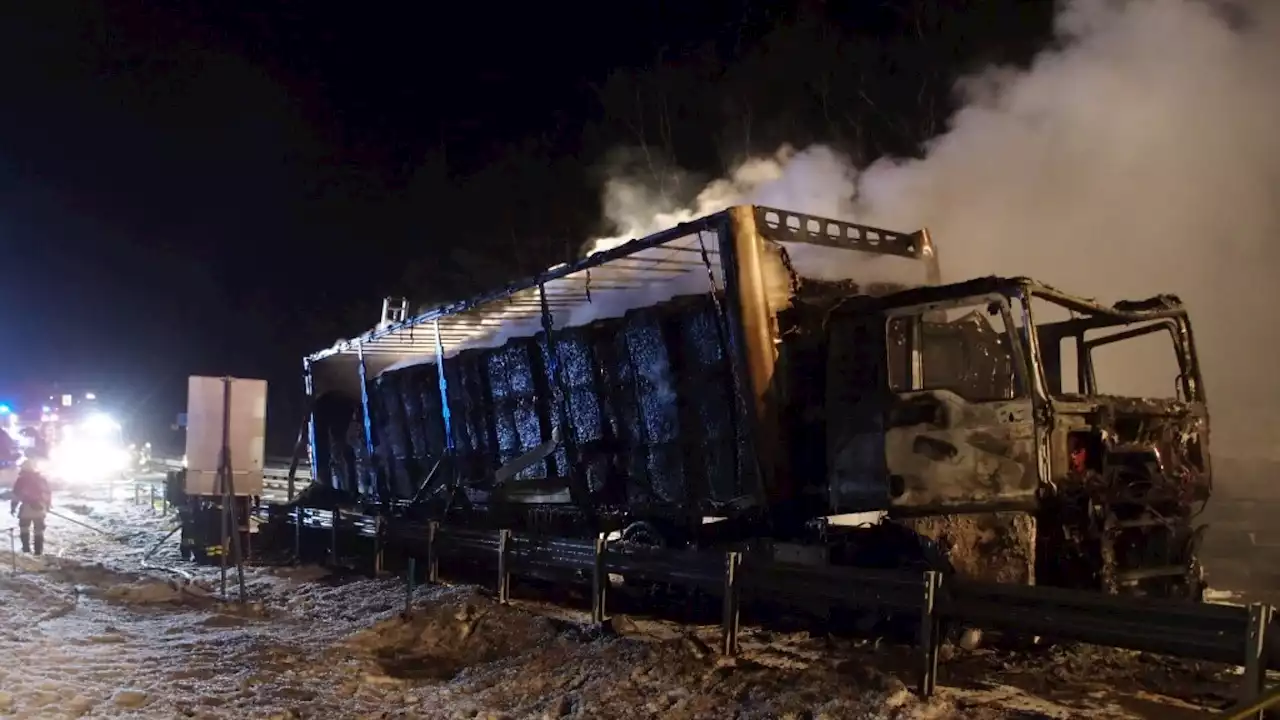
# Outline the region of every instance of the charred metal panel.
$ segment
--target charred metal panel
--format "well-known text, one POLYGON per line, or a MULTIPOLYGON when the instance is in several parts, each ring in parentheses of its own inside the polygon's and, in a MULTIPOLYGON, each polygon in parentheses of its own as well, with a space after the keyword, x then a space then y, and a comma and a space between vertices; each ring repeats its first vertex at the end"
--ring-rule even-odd
POLYGON ((386 474, 387 487, 392 497, 402 498, 411 497, 411 464, 413 459, 408 428, 402 400, 403 388, 409 378, 402 374, 388 374, 380 377, 374 382, 370 392, 371 418, 377 418, 377 454, 383 461, 386 474))
POLYGON ((826 419, 829 465, 827 475, 832 513, 856 512, 887 509, 889 501, 888 473, 885 455, 884 428, 885 412, 889 399, 884 317, 878 314, 835 313, 829 321, 829 351, 826 377, 827 395, 826 419))
POLYGON ((400 375, 399 395, 398 400, 403 413, 409 438, 408 455, 404 464, 407 486, 399 489, 396 496, 402 499, 412 498, 425 481, 444 452, 443 428, 439 412, 440 407, 438 375, 435 366, 416 366, 405 369, 400 375))
MULTIPOLYGON (((751 463, 742 456, 747 445, 735 416, 737 406, 731 357, 724 346, 718 302, 709 297, 680 297, 657 306, 628 312, 624 317, 557 331, 554 349, 565 379, 568 425, 561 428, 543 335, 514 339, 499 348, 466 350, 444 361, 463 482, 476 502, 496 502, 493 474, 501 465, 532 451, 553 436, 570 439, 577 449, 575 473, 585 480, 593 505, 686 518, 755 494, 740 470, 751 463)), ((443 430, 438 399, 427 379, 434 375, 434 365, 421 365, 384 373, 377 383, 382 410, 374 416, 384 441, 401 468, 396 492, 410 492, 430 468, 420 450, 442 451, 443 430)), ((555 452, 525 468, 503 486, 503 497, 525 485, 538 488, 543 503, 552 485, 568 488, 569 457, 562 444, 555 452)))
POLYGON ((316 465, 314 469, 316 482, 335 490, 353 493, 359 491, 354 482, 354 454, 346 439, 348 429, 354 421, 358 406, 353 397, 337 392, 327 392, 318 395, 314 409, 314 434, 316 465))
POLYGON ((949 322, 930 313, 912 317, 894 317, 887 324, 889 384, 894 391, 887 409, 885 448, 892 507, 913 512, 1035 507, 1039 479, 1032 400, 1018 398, 1014 356, 1007 334, 997 331, 983 313, 976 310, 949 322))
POLYGON ((681 426, 699 428, 704 442, 697 445, 686 444, 685 466, 694 497, 708 497, 717 504, 730 503, 745 493, 737 466, 748 450, 736 430, 737 399, 732 380, 732 361, 722 341, 723 327, 712 302, 690 303, 689 309, 678 316, 679 353, 681 371, 678 375, 678 395, 682 400, 681 426))
POLYGON ((417 366, 406 369, 403 375, 401 400, 409 432, 412 455, 421 465, 430 459, 439 457, 442 451, 443 440, 442 433, 429 420, 432 413, 438 414, 439 404, 438 376, 435 366, 417 366), (434 404, 428 404, 433 397, 435 400, 434 404))
POLYGON ((827 372, 829 483, 833 513, 892 508, 913 512, 1033 506, 1038 485, 1033 418, 1030 400, 1016 400, 1015 366, 1007 338, 976 312, 951 322, 933 320, 927 312, 922 322, 903 317, 889 320, 877 312, 860 313, 853 309, 835 314, 830 321, 830 352, 827 372), (915 378, 911 340, 913 327, 918 328, 920 375, 915 378), (913 377, 920 387, 935 389, 912 392, 913 377))
MULTIPOLYGON (((579 454, 579 470, 584 476, 588 492, 598 496, 606 487, 610 473, 611 463, 607 448, 614 431, 607 417, 608 395, 598 391, 598 376, 592 344, 592 335, 588 329, 573 328, 559 331, 555 340, 562 375, 566 388, 565 398, 569 427, 565 428, 579 454)), ((557 455, 558 464, 566 462, 562 448, 557 455)), ((554 414, 552 420, 558 423, 560 415, 554 414)))
MULTIPOLYGON (((537 350, 526 337, 509 343, 502 348, 486 353, 485 370, 490 389, 499 463, 507 463, 541 444, 544 440, 536 377, 541 368, 535 367, 537 350)), ((546 461, 539 461, 514 476, 517 481, 548 477, 548 470, 546 461)))
POLYGON ((630 315, 620 338, 624 343, 631 368, 630 378, 635 399, 637 413, 628 435, 632 443, 628 459, 629 478, 640 481, 628 484, 628 502, 634 506, 675 505, 684 501, 683 454, 679 445, 680 431, 677 392, 660 312, 645 308, 630 315))
POLYGON ((561 439, 548 459, 544 477, 570 480, 573 476, 569 459, 569 446, 576 445, 568 427, 564 426, 567 416, 567 406, 561 407, 566 402, 564 388, 555 368, 564 362, 560 356, 563 351, 558 335, 553 334, 554 343, 548 343, 545 334, 541 334, 529 344, 529 352, 534 359, 533 370, 534 390, 538 405, 537 413, 540 423, 541 442, 553 437, 561 439))
POLYGON ((361 482, 367 475, 368 461, 358 400, 338 393, 328 393, 317 399, 316 412, 317 457, 322 484, 327 477, 329 487, 354 497, 362 492, 361 482))
MULTIPOLYGON (((497 424, 493 419, 493 410, 486 368, 486 355, 483 350, 458 355, 445 361, 444 366, 460 477, 466 480, 488 478, 499 468, 498 452, 497 424)), ((443 416, 439 420, 443 429, 443 416)))
POLYGON ((947 389, 908 394, 897 398, 890 407, 885 442, 892 506, 896 508, 932 509, 970 509, 995 506, 1034 507, 1038 485, 1032 406, 1029 400, 974 404, 947 389))

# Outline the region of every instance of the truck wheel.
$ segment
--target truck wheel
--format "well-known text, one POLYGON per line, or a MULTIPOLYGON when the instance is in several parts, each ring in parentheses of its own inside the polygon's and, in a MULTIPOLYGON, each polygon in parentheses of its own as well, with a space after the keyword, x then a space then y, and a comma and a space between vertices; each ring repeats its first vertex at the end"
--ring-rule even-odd
MULTIPOLYGON (((666 547, 665 539, 655 526, 645 521, 637 521, 628 525, 621 533, 620 543, 626 545, 659 549, 666 547)), ((669 593, 670 588, 663 584, 656 584, 634 580, 623 576, 623 586, 637 587, 649 586, 649 592, 658 597, 663 597, 669 593)))
POLYGON ((662 548, 667 544, 664 538, 657 528, 648 522, 638 521, 630 524, 621 532, 621 542, 645 547, 662 548))

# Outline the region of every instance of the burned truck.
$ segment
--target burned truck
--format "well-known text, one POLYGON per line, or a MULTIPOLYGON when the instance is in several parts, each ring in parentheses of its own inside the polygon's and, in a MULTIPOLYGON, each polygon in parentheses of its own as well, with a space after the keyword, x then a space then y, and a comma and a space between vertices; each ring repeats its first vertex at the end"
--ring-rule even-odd
POLYGON ((940 285, 936 253, 926 231, 905 234, 764 207, 741 206, 588 256, 492 293, 412 315, 403 305, 372 330, 306 358, 306 387, 312 398, 309 445, 315 482, 301 502, 318 506, 358 505, 388 516, 578 537, 608 533, 627 543, 679 546, 736 545, 800 561, 882 566, 925 565, 977 579, 1103 589, 1112 592, 1197 598, 1201 586, 1193 521, 1211 488, 1204 392, 1187 314, 1174 296, 1104 307, 1023 278, 985 278, 940 285), (1173 398, 1127 397, 1099 384, 1095 353, 1145 338, 1159 338, 1174 361, 1173 398))

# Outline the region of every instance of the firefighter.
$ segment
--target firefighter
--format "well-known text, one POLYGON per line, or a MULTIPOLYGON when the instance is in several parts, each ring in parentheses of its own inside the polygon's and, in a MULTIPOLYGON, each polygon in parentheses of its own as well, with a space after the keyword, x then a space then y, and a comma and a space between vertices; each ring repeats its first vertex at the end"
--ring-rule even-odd
POLYGON ((20 470, 12 490, 10 513, 18 515, 22 552, 42 555, 46 515, 51 506, 51 490, 47 479, 34 466, 33 460, 29 456, 20 470), (30 536, 34 529, 34 539, 30 536))

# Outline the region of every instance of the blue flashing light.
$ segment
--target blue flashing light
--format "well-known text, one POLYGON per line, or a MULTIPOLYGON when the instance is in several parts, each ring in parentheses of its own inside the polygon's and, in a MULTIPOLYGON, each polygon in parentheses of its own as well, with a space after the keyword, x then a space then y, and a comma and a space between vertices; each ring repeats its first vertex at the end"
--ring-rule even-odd
POLYGON ((6 404, 0 404, 0 415, 8 415, 12 413, 12 410, 10 406, 6 404))

